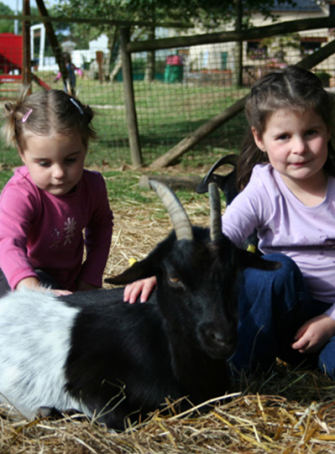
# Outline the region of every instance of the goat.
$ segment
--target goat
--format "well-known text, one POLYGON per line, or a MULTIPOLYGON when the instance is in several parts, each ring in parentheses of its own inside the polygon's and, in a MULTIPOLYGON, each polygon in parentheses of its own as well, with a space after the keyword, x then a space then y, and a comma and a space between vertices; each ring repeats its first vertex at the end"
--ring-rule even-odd
POLYGON ((237 331, 237 315, 234 282, 239 267, 251 266, 263 269, 276 269, 280 264, 263 260, 253 254, 238 249, 221 233, 220 204, 218 192, 215 184, 210 185, 211 219, 210 230, 192 226, 182 206, 172 191, 160 183, 152 181, 152 185, 167 207, 175 230, 143 260, 137 263, 118 276, 106 281, 121 285, 153 275, 157 275, 157 290, 148 303, 130 305, 122 301, 123 289, 117 288, 92 292, 79 292, 68 296, 56 297, 49 292, 16 291, 0 299, 0 400, 10 404, 28 418, 32 418, 41 407, 54 408, 60 412, 73 409, 96 419, 110 427, 122 430, 128 417, 137 418, 157 409, 167 398, 174 400, 187 396, 190 403, 198 404, 210 398, 222 396, 229 389, 229 374, 227 360, 235 351, 237 331))

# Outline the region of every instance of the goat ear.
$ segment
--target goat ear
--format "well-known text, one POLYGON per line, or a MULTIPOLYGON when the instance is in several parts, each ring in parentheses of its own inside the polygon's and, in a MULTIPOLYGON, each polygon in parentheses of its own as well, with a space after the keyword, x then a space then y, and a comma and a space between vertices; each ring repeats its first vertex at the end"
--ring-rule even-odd
POLYGON ((104 282, 117 285, 125 285, 133 282, 137 280, 147 278, 152 276, 156 274, 156 271, 154 266, 154 262, 150 255, 142 261, 136 263, 122 273, 114 277, 106 278, 104 282))
POLYGON ((279 261, 266 260, 254 253, 242 250, 238 250, 238 254, 240 266, 243 268, 247 268, 248 267, 261 269, 270 271, 279 269, 282 265, 279 261))

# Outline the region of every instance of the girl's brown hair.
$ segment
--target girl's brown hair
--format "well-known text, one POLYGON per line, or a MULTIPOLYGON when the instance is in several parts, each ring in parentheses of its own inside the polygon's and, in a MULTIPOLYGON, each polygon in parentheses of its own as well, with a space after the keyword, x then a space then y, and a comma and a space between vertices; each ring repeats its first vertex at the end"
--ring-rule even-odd
MULTIPOLYGON (((243 189, 249 181, 253 167, 257 164, 269 162, 267 154, 259 149, 255 144, 251 130, 253 126, 261 137, 265 131, 267 119, 275 112, 280 109, 287 109, 302 113, 307 110, 312 110, 321 116, 327 127, 331 130, 333 99, 331 95, 324 89, 320 80, 316 75, 309 71, 296 66, 289 66, 280 72, 273 72, 264 76, 255 83, 246 102, 245 111, 249 126, 242 148, 241 154, 238 161, 237 172, 237 187, 239 191, 243 189)), ((335 176, 335 151, 330 141, 328 147, 328 158, 325 164, 325 170, 330 174, 335 176)))
POLYGON ((15 145, 21 150, 26 135, 30 134, 44 136, 54 133, 68 135, 75 131, 79 132, 82 137, 84 145, 88 145, 89 138, 96 139, 96 133, 91 124, 94 114, 93 110, 88 106, 82 104, 79 100, 60 90, 43 90, 27 96, 29 87, 24 87, 15 103, 6 103, 4 110, 5 123, 2 128, 2 134, 8 145, 15 145))

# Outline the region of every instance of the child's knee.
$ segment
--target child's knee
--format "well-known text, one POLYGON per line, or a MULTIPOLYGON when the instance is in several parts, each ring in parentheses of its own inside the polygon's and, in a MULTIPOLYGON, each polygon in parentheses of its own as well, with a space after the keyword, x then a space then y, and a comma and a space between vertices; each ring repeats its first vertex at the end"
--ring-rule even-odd
POLYGON ((298 266, 293 259, 283 254, 270 254, 263 257, 267 260, 275 260, 281 263, 281 267, 271 273, 273 273, 273 280, 274 292, 278 294, 283 291, 288 292, 308 292, 305 280, 298 266))
POLYGON ((293 260, 282 254, 270 254, 262 256, 266 260, 277 261, 281 263, 281 267, 275 270, 271 270, 271 271, 252 268, 245 269, 243 273, 243 283, 246 290, 249 294, 254 292, 258 293, 262 289, 272 289, 274 285, 281 286, 281 283, 285 283, 288 277, 300 270, 296 270, 297 267, 293 260))
POLYGON ((293 273, 296 274, 296 273, 301 274, 299 267, 297 265, 294 260, 287 256, 287 255, 279 253, 275 253, 273 254, 268 254, 263 256, 264 259, 267 260, 277 261, 281 263, 281 267, 272 272, 277 276, 277 277, 290 275, 293 273))

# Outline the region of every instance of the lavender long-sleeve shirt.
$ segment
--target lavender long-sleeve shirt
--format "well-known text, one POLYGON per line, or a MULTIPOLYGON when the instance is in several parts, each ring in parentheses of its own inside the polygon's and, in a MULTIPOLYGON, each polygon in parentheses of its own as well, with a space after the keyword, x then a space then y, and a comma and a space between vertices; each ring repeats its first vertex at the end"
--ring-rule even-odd
POLYGON ((0 199, 0 265, 11 287, 15 288, 19 281, 27 277, 36 276, 34 269, 42 269, 53 277, 68 290, 76 290, 76 278, 98 287, 102 286, 102 277, 108 256, 112 233, 113 215, 110 209, 104 180, 101 174, 85 170, 74 192, 63 196, 55 196, 38 188, 32 181, 26 167, 19 167, 3 190, 0 199), (83 264, 84 244, 86 248, 86 259, 83 264))
POLYGON ((283 182, 278 172, 273 169, 271 164, 255 166, 249 183, 227 208, 222 218, 223 231, 238 247, 256 227, 258 231, 259 248, 264 254, 273 253, 283 253, 290 257, 296 262, 305 278, 314 299, 332 304, 326 314, 335 319, 335 178, 329 177, 326 197, 319 205, 311 207, 306 206, 296 198, 283 182))

